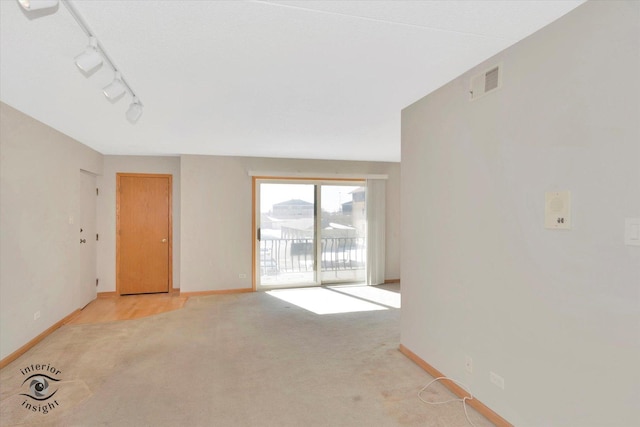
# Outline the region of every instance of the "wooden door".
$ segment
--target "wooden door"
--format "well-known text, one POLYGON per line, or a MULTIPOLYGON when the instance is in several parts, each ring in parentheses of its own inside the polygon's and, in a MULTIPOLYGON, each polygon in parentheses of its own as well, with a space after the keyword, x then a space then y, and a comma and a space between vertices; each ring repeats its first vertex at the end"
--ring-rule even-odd
POLYGON ((80 217, 78 223, 79 234, 80 256, 79 286, 77 294, 78 301, 77 306, 82 308, 95 299, 97 295, 96 287, 97 267, 97 247, 96 242, 97 238, 96 229, 96 204, 97 200, 96 185, 96 176, 84 171, 80 171, 80 217))
POLYGON ((116 251, 117 287, 119 295, 167 292, 171 289, 172 279, 172 219, 171 215, 172 197, 172 175, 129 174, 119 173, 117 177, 117 234, 116 251))

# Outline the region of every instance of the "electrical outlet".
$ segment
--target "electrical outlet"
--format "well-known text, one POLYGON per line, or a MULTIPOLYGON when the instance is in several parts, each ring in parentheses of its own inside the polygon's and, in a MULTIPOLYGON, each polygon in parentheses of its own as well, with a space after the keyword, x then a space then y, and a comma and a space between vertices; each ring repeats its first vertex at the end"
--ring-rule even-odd
POLYGON ((473 362, 471 357, 470 356, 466 356, 465 363, 465 370, 470 373, 474 372, 473 371, 473 362))
POLYGON ((504 378, 493 372, 490 372, 490 381, 495 385, 500 388, 504 390, 505 386, 504 378))
POLYGON ((246 279, 247 275, 243 273, 241 273, 238 275, 239 279, 246 279))
POLYGON ((38 317, 39 319, 41 315, 40 311, 38 311, 34 313, 34 321, 38 319, 38 317))

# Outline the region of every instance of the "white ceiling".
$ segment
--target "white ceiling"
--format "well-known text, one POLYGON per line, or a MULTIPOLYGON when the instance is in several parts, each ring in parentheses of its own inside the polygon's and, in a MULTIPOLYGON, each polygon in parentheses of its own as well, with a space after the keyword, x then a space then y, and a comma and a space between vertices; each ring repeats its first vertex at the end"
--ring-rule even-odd
POLYGON ((113 79, 113 71, 105 65, 91 77, 85 77, 74 65, 74 57, 84 50, 88 39, 62 4, 54 13, 24 13, 16 0, 0 0, 0 100, 105 154, 142 154, 149 155, 202 154, 298 158, 400 161, 400 110, 484 60, 543 27, 582 3, 578 1, 154 1, 73 1, 75 5, 144 104, 144 114, 134 126, 124 118, 131 96, 111 104, 100 90, 113 79))

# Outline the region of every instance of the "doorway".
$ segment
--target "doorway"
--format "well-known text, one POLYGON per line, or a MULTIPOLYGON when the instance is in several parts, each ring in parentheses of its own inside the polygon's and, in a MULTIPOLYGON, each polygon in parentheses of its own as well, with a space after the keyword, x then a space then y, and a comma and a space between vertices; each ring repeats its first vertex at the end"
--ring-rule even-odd
POLYGON ((331 283, 364 282, 366 278, 367 245, 366 240, 366 182, 361 180, 270 179, 264 178, 254 178, 254 280, 256 290, 266 290, 279 288, 313 286, 331 283))
POLYGON ((83 308, 97 297, 97 287, 97 247, 96 243, 97 237, 96 228, 96 199, 97 195, 96 188, 96 176, 88 172, 81 170, 79 178, 80 180, 80 206, 79 231, 80 261, 79 286, 77 294, 78 301, 77 304, 79 308, 83 308))
POLYGON ((116 177, 117 181, 116 222, 116 286, 119 295, 170 292, 172 284, 172 175, 118 173, 116 177))

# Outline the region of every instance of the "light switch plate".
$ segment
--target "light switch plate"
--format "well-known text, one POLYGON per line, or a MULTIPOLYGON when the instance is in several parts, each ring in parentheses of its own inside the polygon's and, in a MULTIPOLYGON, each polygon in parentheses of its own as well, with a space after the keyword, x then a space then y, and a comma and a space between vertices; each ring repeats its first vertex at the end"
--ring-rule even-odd
POLYGON ((545 228, 550 229, 571 229, 571 199, 569 191, 557 191, 555 192, 545 192, 545 228))
POLYGON ((640 218, 625 218, 625 244, 633 246, 640 246, 640 218))

